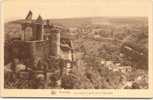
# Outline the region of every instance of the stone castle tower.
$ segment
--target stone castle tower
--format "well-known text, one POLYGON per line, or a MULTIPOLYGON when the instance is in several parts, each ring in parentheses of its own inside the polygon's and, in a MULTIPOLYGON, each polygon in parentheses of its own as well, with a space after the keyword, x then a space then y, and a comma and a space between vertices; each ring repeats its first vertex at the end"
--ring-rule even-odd
POLYGON ((33 36, 33 40, 36 40, 34 41, 39 40, 44 40, 44 26, 42 17, 39 15, 37 19, 33 24, 32 22, 32 28, 33 36))
POLYGON ((51 55, 56 56, 60 55, 60 30, 57 29, 50 26, 49 22, 47 19, 47 23, 45 23, 40 15, 38 17, 36 20, 37 21, 33 21, 31 16, 30 15, 31 14, 33 13, 30 11, 27 16, 26 19, 25 23, 23 24, 22 25, 23 28, 24 26, 23 31, 27 28, 25 27, 29 27, 29 25, 32 29, 32 40, 30 41, 43 41, 41 42, 49 40, 50 46, 51 55), (31 19, 28 19, 28 17, 29 16, 31 19), (27 22, 27 18, 28 20, 27 22), (46 31, 47 30, 49 31, 46 31))
POLYGON ((23 23, 21 24, 22 26, 23 36, 21 40, 18 40, 14 41, 12 48, 13 48, 13 53, 11 54, 15 55, 13 56, 22 59, 29 59, 29 63, 28 61, 27 65, 34 65, 34 61, 35 63, 37 59, 41 59, 43 60, 49 57, 50 56, 58 57, 60 54, 60 30, 57 29, 53 27, 48 23, 45 23, 40 15, 39 15, 37 19, 35 20, 32 19, 32 12, 30 11, 27 16, 23 23), (26 32, 27 28, 31 30, 31 32, 27 31, 26 32))
POLYGON ((21 59, 24 63, 26 65, 30 67, 33 67, 38 60, 46 60, 46 59, 51 57, 56 59, 57 58, 62 58, 65 62, 70 63, 73 61, 73 51, 72 46, 71 39, 69 39, 70 36, 63 34, 62 27, 50 24, 49 20, 43 20, 40 14, 36 20, 32 19, 32 13, 30 10, 26 18, 22 22, 21 24, 23 33, 21 40, 15 40, 13 41, 11 54, 13 55, 12 58, 16 58, 14 57, 21 59), (31 31, 26 31, 29 30, 31 31))

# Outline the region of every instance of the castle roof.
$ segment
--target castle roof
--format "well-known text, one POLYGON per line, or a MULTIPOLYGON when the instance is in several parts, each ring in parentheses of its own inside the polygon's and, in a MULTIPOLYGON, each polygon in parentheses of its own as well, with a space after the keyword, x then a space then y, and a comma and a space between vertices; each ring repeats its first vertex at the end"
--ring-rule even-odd
POLYGON ((28 14, 25 19, 28 20, 32 20, 32 12, 31 9, 28 13, 28 14))
POLYGON ((43 22, 43 20, 41 16, 39 15, 37 19, 36 18, 36 23, 38 23, 42 24, 43 22))

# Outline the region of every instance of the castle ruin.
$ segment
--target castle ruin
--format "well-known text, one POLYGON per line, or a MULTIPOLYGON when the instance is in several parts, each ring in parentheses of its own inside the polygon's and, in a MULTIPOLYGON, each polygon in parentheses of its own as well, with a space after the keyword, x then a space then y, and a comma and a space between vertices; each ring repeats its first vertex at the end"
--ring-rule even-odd
POLYGON ((31 68, 38 65, 36 64, 40 61, 38 60, 42 60, 46 62, 48 58, 55 59, 60 59, 64 60, 65 67, 67 64, 72 66, 73 56, 72 42, 69 36, 67 36, 63 33, 62 32, 62 27, 54 25, 51 24, 49 20, 43 20, 41 16, 39 15, 37 19, 35 20, 32 19, 32 13, 30 10, 27 16, 23 21, 21 24, 22 29, 23 33, 19 40, 13 40, 12 48, 11 50, 12 58, 17 58, 21 59, 24 63, 26 65, 31 68))

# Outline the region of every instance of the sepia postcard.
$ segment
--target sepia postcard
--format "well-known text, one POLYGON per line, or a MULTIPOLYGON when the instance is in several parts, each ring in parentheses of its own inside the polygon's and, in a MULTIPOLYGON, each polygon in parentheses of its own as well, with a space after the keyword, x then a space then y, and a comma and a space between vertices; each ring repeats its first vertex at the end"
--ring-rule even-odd
POLYGON ((1 44, 0 55, 0 95, 3 97, 58 97, 94 98, 153 98, 153 30, 152 23, 153 25, 152 8, 152 0, 2 0, 0 3, 0 40, 1 44))

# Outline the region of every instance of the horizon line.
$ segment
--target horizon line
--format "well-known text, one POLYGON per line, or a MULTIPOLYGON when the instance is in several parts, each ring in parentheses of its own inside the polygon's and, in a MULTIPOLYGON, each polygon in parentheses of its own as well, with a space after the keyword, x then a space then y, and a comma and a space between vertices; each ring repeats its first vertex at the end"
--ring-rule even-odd
MULTIPOLYGON (((50 19, 56 20, 69 19, 75 19, 88 18, 148 18, 148 16, 91 16, 77 17, 65 17, 61 18, 63 17, 51 18, 43 18, 43 16, 41 17, 45 20, 50 19)), ((7 22, 20 20, 24 20, 26 18, 16 18, 18 19, 13 18, 15 19, 10 20, 12 19, 4 19, 5 24, 7 22)), ((36 20, 36 18, 33 18, 33 20, 36 20)))

